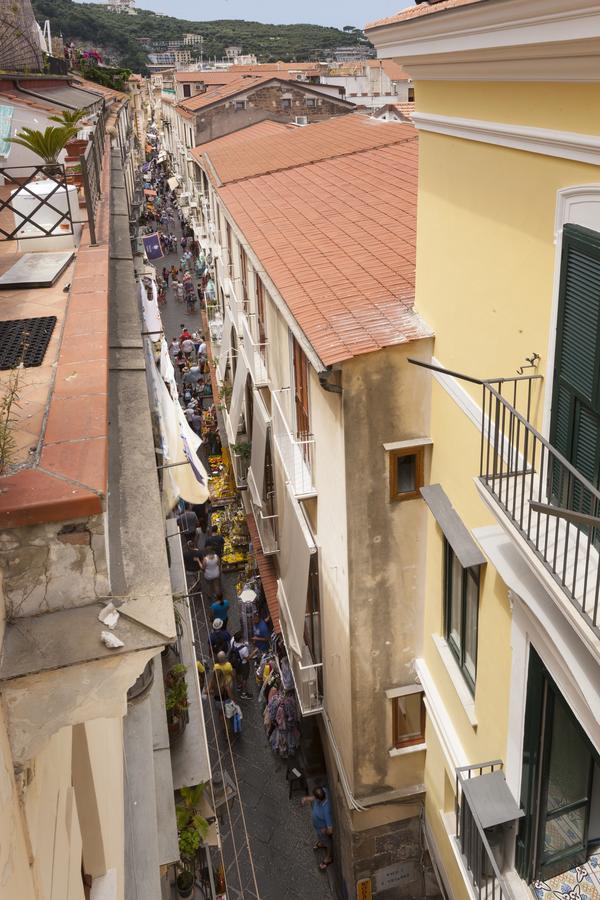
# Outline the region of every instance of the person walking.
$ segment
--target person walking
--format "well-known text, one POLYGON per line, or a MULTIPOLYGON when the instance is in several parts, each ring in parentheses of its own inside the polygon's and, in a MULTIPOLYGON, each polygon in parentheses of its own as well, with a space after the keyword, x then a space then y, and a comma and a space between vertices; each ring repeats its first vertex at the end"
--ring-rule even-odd
POLYGON ((230 603, 218 592, 215 600, 210 607, 213 619, 220 619, 223 623, 223 627, 227 628, 230 603))
POLYGON ((327 790, 323 787, 315 787, 311 796, 301 798, 301 805, 311 804, 312 823, 317 836, 317 841, 313 847, 315 851, 322 849, 326 851, 325 857, 319 865, 320 871, 325 871, 333 861, 333 820, 330 800, 327 790))
POLYGON ((270 632, 268 626, 258 613, 254 613, 253 617, 252 634, 251 640, 255 645, 259 652, 263 653, 267 651, 269 646, 270 632))
POLYGON ((204 551, 202 562, 203 576, 206 599, 216 599, 218 594, 222 594, 221 571, 221 566, 219 557, 212 547, 207 547, 204 551))
POLYGON ((218 654, 221 651, 225 653, 228 651, 231 640, 231 636, 228 631, 224 628, 222 620, 216 618, 212 623, 212 629, 208 637, 209 644, 212 649, 214 654, 218 654))

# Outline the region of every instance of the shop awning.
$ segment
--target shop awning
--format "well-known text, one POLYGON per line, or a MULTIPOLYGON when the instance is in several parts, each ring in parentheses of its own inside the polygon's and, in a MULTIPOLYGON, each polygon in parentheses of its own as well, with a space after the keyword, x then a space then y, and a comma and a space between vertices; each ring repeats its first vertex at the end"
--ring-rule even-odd
POLYGON ((208 483, 208 476, 196 453, 202 441, 192 430, 185 417, 179 401, 173 397, 171 392, 163 380, 155 364, 148 364, 155 398, 155 405, 158 415, 161 434, 163 455, 163 465, 168 467, 162 469, 164 502, 167 510, 172 510, 179 498, 193 504, 202 504, 209 498, 208 483))
POLYGON ((156 341, 160 340, 162 333, 162 323, 158 303, 158 291, 155 279, 147 279, 148 285, 146 286, 143 279, 139 283, 143 317, 144 331, 147 332, 152 341, 156 341))
POLYGON ((266 448, 270 423, 270 417, 259 393, 254 389, 253 394, 253 413, 251 459, 250 467, 248 473, 248 484, 253 501, 257 507, 262 507, 264 487, 266 448))
POLYGON ((229 438, 230 442, 235 443, 239 427, 246 384, 248 373, 248 366, 244 354, 238 350, 236 358, 236 367, 228 418, 229 428, 229 438))
POLYGON ((280 633, 279 606, 277 594, 277 575, 272 555, 267 557, 263 554, 259 535, 254 516, 248 512, 247 517, 248 528, 256 561, 261 579, 262 586, 273 626, 275 632, 280 633))
POLYGON ((221 381, 224 377, 228 360, 229 351, 231 346, 231 328, 232 326, 230 313, 227 307, 225 314, 223 325, 222 338, 220 346, 217 367, 221 381))
POLYGON ((288 485, 285 492, 279 513, 282 526, 279 560, 280 576, 278 598, 290 628, 286 636, 294 651, 301 656, 307 603, 310 563, 311 555, 316 552, 316 546, 303 511, 288 485))

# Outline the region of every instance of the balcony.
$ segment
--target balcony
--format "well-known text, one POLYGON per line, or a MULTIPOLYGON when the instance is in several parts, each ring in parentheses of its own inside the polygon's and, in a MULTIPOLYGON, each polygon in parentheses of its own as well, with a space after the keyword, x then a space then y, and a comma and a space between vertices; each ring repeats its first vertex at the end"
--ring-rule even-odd
POLYGON ((527 545, 527 556, 546 585, 576 625, 583 626, 588 643, 598 652, 600 586, 600 492, 530 424, 533 383, 538 376, 483 383, 483 415, 479 482, 483 495, 509 533, 515 534, 527 545))
POLYGON ((513 826, 515 821, 523 815, 506 784, 502 761, 496 760, 473 766, 456 768, 456 840, 470 881, 478 897, 488 900, 514 900, 515 895, 511 890, 503 873, 505 862, 510 856, 510 845, 513 841, 513 826))
POLYGON ((271 395, 272 401, 272 419, 273 439, 292 491, 297 498, 308 498, 317 495, 312 476, 314 439, 312 435, 308 434, 303 437, 296 437, 288 426, 278 395, 282 392, 273 391, 271 395))
POLYGON ((247 359, 250 372, 255 386, 264 386, 268 384, 267 349, 269 344, 256 342, 253 338, 247 318, 244 315, 241 320, 242 328, 242 335, 245 353, 247 359))
MULTIPOLYGON (((282 635, 286 649, 301 712, 303 716, 316 715, 324 710, 321 682, 323 663, 313 663, 309 648, 303 643, 301 656, 293 650, 293 642, 290 638, 289 625, 286 618, 287 613, 286 609, 280 606, 280 622, 282 635)), ((278 590, 281 597, 282 585, 279 581, 278 590)))
POLYGON ((251 467, 247 471, 247 484, 252 504, 252 509, 260 539, 262 550, 265 556, 271 555, 277 553, 279 549, 278 532, 277 530, 278 518, 277 514, 269 514, 263 507, 263 502, 260 496, 261 492, 256 482, 256 478, 251 467))

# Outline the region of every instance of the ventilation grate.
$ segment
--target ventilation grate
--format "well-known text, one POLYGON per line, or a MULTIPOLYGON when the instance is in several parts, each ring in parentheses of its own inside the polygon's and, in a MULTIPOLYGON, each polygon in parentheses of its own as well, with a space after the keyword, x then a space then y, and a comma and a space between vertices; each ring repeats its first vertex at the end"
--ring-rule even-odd
POLYGON ((14 368, 23 362, 25 368, 40 366, 43 360, 57 320, 54 316, 18 320, 0 321, 0 371, 14 368))

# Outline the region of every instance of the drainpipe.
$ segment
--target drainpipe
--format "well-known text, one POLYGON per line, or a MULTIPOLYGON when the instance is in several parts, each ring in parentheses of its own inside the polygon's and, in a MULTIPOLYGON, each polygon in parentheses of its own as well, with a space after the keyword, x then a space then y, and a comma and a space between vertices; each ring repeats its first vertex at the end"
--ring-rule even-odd
POLYGON ((338 394, 342 394, 343 390, 341 386, 337 384, 329 382, 328 379, 329 374, 332 373, 332 368, 328 367, 327 369, 318 373, 319 381, 322 388, 327 391, 338 394))

